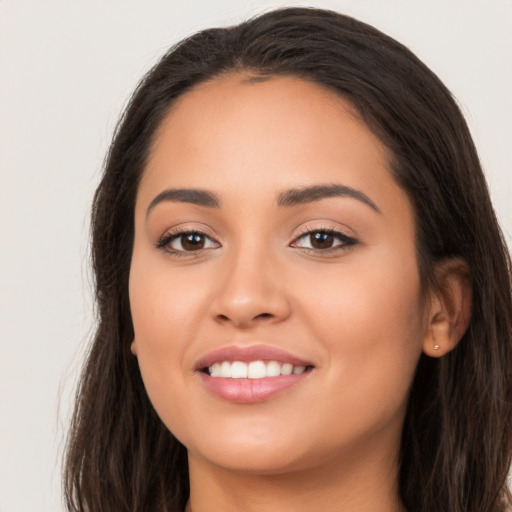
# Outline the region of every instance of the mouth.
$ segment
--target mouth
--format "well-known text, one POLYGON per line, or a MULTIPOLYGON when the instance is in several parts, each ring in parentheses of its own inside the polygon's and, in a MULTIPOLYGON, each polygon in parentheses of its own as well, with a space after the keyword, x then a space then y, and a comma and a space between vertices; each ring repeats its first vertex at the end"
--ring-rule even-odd
POLYGON ((248 362, 240 361, 227 361, 217 362, 200 370, 207 375, 214 378, 247 379, 256 379, 273 378, 281 376, 298 375, 313 369, 313 365, 295 365, 288 363, 275 360, 266 361, 262 360, 256 360, 248 362))
POLYGON ((198 362, 195 369, 204 385, 214 395, 230 402, 247 404, 265 401, 287 389, 294 388, 300 381, 305 381, 315 368, 312 363, 292 355, 280 349, 268 346, 259 345, 246 347, 231 346, 210 353, 198 362))

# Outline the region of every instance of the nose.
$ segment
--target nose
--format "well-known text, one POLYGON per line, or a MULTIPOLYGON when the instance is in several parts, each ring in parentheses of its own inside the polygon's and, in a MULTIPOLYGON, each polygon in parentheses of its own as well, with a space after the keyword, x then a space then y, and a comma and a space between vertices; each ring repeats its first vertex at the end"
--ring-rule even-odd
POLYGON ((254 251, 242 251, 223 262, 224 267, 218 277, 218 290, 211 305, 211 315, 217 322, 231 325, 239 329, 248 329, 262 323, 278 323, 288 318, 291 312, 291 305, 284 288, 284 282, 279 278, 280 272, 277 263, 268 255, 262 254, 263 251, 256 250, 254 251))

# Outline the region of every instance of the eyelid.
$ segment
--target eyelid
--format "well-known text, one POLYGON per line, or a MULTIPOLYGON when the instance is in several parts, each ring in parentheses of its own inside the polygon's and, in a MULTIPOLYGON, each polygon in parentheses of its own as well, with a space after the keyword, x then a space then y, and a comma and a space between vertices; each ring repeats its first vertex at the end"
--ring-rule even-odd
POLYGON ((181 256, 186 255, 191 256, 216 247, 201 248, 195 251, 189 251, 176 249, 167 247, 172 241, 185 235, 196 234, 203 236, 213 242, 217 248, 221 246, 219 241, 209 232, 211 230, 204 228, 200 228, 193 226, 179 225, 167 230, 159 237, 157 239, 154 244, 156 248, 162 250, 167 253, 181 256))
MULTIPOLYGON (((167 230, 156 240, 154 244, 156 248, 161 250, 168 254, 180 256, 191 256, 201 254, 206 251, 223 246, 217 239, 219 237, 213 236, 210 232, 211 230, 205 227, 198 228, 197 226, 178 225, 167 230), (169 247, 170 243, 180 237, 188 234, 197 234, 203 236, 208 239, 213 243, 213 247, 204 247, 193 250, 177 249, 169 247)), ((318 225, 299 228, 299 233, 293 239, 289 246, 311 252, 323 254, 345 251, 359 243, 359 240, 352 235, 348 235, 343 228, 324 225, 318 225), (318 232, 327 233, 338 239, 342 243, 326 248, 302 247, 297 242, 301 239, 318 232)))
POLYGON ((290 246, 318 253, 326 253, 346 250, 359 243, 358 239, 352 235, 348 235, 343 229, 325 225, 323 226, 308 226, 300 229, 300 233, 293 240, 290 246), (303 247, 296 245, 297 241, 314 233, 327 233, 341 241, 341 243, 332 247, 322 249, 311 247, 303 247))

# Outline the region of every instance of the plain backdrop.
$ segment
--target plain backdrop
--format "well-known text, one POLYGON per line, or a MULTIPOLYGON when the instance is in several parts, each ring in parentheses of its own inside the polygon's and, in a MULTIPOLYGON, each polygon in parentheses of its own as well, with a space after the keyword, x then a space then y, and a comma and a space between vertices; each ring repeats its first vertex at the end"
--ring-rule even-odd
POLYGON ((401 0, 311 0, 303 2, 228 0, 145 1, 113 0, 51 1, 0 0, 0 477, 0 512, 53 512, 62 510, 60 491, 60 461, 73 392, 93 323, 88 248, 88 218, 90 201, 118 115, 140 77, 172 43, 202 28, 231 24, 271 8, 286 5, 322 6, 350 14, 374 25, 406 44, 439 75, 458 99, 475 139, 491 189, 492 197, 510 246, 512 238, 512 2, 508 0, 401 0))

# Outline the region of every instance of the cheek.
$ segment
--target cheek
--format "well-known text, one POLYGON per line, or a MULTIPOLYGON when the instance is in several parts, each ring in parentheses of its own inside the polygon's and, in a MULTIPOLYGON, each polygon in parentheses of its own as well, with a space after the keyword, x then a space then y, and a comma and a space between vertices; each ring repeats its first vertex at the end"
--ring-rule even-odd
MULTIPOLYGON (((372 265, 363 258, 332 271, 332 275, 322 278, 323 288, 316 287, 315 297, 304 295, 302 314, 310 319, 309 324, 316 338, 322 340, 327 354, 331 381, 334 387, 337 379, 349 384, 353 407, 375 405, 377 409, 387 403, 390 411, 405 400, 421 352, 424 333, 420 282, 414 253, 408 258, 397 258, 397 252, 381 253, 372 265)), ((305 284, 306 289, 315 290, 314 283, 319 283, 318 275, 310 277, 311 282, 305 284)))
POLYGON ((187 338, 194 338, 194 330, 198 327, 197 319, 204 315, 205 299, 204 289, 196 285, 197 279, 189 278, 186 271, 180 272, 170 272, 168 263, 161 255, 145 254, 140 250, 142 254, 134 253, 130 270, 129 291, 130 305, 135 334, 136 347, 151 346, 152 350, 159 352, 178 348, 181 343, 186 343, 187 338))
POLYGON ((188 432, 187 423, 188 399, 184 391, 187 387, 187 348, 194 344, 199 324, 198 317, 203 314, 203 298, 200 290, 185 279, 181 279, 171 276, 166 265, 153 258, 150 263, 134 254, 130 275, 129 288, 130 304, 134 329, 134 342, 133 347, 147 394, 158 415, 169 429, 176 433, 188 432))
POLYGON ((182 386, 187 348, 192 344, 200 324, 198 320, 204 313, 204 298, 200 288, 185 279, 178 279, 170 273, 165 259, 135 252, 132 261, 129 284, 130 305, 134 330, 134 339, 132 350, 137 357, 142 377, 150 399, 158 410, 164 404, 173 402, 169 394, 178 386, 182 386))
POLYGON ((357 346, 362 348, 367 345, 383 344, 398 348, 400 344, 407 346, 416 341, 420 332, 422 314, 420 280, 414 253, 407 257, 408 252, 384 250, 363 256, 338 271, 338 276, 325 280, 329 287, 328 292, 318 296, 318 310, 323 310, 331 323, 337 323, 340 329, 348 334, 353 330, 353 335, 343 341, 349 344, 357 342, 357 346), (361 334, 368 332, 367 337, 361 334))

